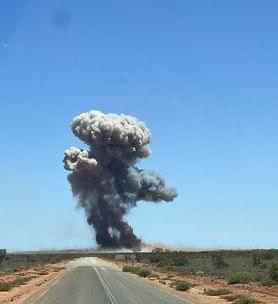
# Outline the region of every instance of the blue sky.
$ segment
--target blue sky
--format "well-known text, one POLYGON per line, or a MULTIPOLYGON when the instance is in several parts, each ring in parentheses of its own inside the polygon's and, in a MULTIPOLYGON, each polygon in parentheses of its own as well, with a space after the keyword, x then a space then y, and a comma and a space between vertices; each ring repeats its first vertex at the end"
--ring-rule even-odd
POLYGON ((278 105, 277 68, 278 39, 277 1, 204 1, 146 1, 95 1, 91 0, 73 1, 11 0, 0 3, 0 101, 1 105, 0 194, 0 246, 10 250, 89 247, 93 245, 91 232, 86 223, 82 210, 76 210, 62 162, 64 148, 83 145, 71 134, 70 121, 76 114, 92 109, 133 115, 146 122, 153 134, 152 156, 140 164, 143 168, 156 170, 167 179, 169 186, 176 186, 180 195, 172 204, 160 204, 141 203, 137 209, 133 209, 128 218, 137 233, 144 241, 203 248, 277 248, 278 180, 278 105))

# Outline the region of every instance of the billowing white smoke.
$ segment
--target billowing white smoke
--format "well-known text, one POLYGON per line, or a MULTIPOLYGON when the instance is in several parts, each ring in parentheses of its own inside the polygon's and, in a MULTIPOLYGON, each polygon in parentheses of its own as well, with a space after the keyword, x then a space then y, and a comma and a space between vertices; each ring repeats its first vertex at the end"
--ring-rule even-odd
POLYGON ((96 241, 102 248, 114 248, 121 247, 130 248, 138 246, 142 243, 134 234, 132 229, 123 218, 131 208, 136 206, 139 200, 156 202, 165 201, 172 201, 177 195, 175 188, 166 188, 164 179, 153 172, 139 169, 135 165, 139 159, 150 155, 149 145, 151 140, 151 133, 144 123, 131 116, 112 114, 104 114, 98 111, 91 111, 77 116, 72 123, 72 130, 75 135, 89 146, 89 151, 71 147, 65 151, 64 162, 64 168, 73 172, 68 177, 74 195, 78 197, 80 206, 84 207, 88 223, 93 226, 96 232, 96 241))

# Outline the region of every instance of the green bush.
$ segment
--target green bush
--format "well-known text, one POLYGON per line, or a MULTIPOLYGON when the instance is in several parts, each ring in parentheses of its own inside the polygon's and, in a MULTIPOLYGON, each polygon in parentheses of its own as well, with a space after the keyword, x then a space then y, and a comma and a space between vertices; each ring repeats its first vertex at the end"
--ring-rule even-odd
POLYGON ((259 304, 260 302, 255 299, 245 296, 237 294, 233 295, 230 295, 221 297, 221 298, 233 303, 234 304, 259 304))
POLYGON ((251 282, 253 278, 252 277, 249 273, 245 272, 237 272, 239 273, 235 273, 229 277, 228 282, 229 285, 236 284, 247 284, 251 282))
POLYGON ((159 275, 154 273, 152 273, 148 276, 151 278, 160 279, 159 275))
POLYGON ((123 272, 128 272, 137 274, 140 270, 140 269, 139 267, 135 267, 131 265, 124 265, 122 269, 123 272))
POLYGON ((237 304, 254 304, 261 303, 255 299, 249 297, 243 296, 240 297, 232 303, 237 304))
POLYGON ((9 282, 0 282, 0 291, 5 291, 3 292, 11 290, 13 287, 11 283, 9 282))
POLYGON ((190 289, 191 285, 191 284, 186 281, 177 281, 176 284, 176 290, 181 291, 186 291, 190 289))
POLYGON ((124 265, 122 269, 123 272, 127 272, 136 274, 142 277, 148 277, 151 273, 152 272, 148 269, 144 268, 136 267, 129 265, 124 265))
POLYGON ((142 277, 148 277, 151 273, 151 271, 147 269, 142 268, 142 270, 141 268, 137 274, 142 277))
POLYGON ((272 264, 272 265, 269 272, 270 277, 273 281, 278 282, 278 264, 276 263, 274 264, 272 264))
POLYGON ((274 281, 270 278, 272 277, 266 276, 268 277, 263 278, 261 281, 262 286, 265 286, 270 287, 277 284, 278 283, 274 281))
POLYGON ((0 282, 0 291, 8 291, 15 287, 19 287, 20 285, 24 285, 24 284, 32 279, 33 278, 30 277, 26 278, 16 278, 15 280, 8 282, 0 282))
POLYGON ((229 302, 233 302, 237 300, 242 297, 241 295, 237 294, 233 294, 231 295, 227 295, 220 297, 223 299, 229 302))
POLYGON ((48 275, 50 273, 46 271, 41 271, 39 272, 38 273, 38 274, 44 276, 44 275, 48 275))
POLYGON ((210 290, 206 290, 204 293, 205 295, 212 296, 218 296, 227 295, 233 293, 229 290, 225 289, 220 289, 216 290, 208 289, 210 290))

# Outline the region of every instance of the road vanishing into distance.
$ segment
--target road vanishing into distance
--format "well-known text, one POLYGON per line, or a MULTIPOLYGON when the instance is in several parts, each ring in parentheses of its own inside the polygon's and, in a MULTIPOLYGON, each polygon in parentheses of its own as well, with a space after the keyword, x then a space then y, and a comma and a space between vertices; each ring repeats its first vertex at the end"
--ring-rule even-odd
POLYGON ((59 279, 51 283, 35 295, 28 299, 24 304, 186 304, 199 303, 192 300, 179 298, 160 287, 155 286, 132 274, 122 272, 109 265, 109 263, 103 262, 96 258, 82 258, 59 279))

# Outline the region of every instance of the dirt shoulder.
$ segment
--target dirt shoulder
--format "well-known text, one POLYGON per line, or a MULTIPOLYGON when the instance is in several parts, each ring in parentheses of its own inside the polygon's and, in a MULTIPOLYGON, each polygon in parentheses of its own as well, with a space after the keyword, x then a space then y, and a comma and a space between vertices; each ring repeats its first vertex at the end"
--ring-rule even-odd
MULTIPOLYGON (((210 290, 228 289, 234 294, 238 294, 252 298, 253 298, 263 303, 270 304, 278 304, 278 286, 268 287, 261 286, 259 283, 242 284, 234 285, 228 285, 227 281, 223 279, 219 279, 214 277, 202 274, 196 275, 182 275, 172 272, 163 271, 153 268, 151 273, 156 275, 146 279, 145 280, 152 284, 164 286, 168 290, 177 294, 178 295, 182 295, 183 293, 173 289, 173 283, 180 280, 186 281, 193 285, 186 293, 191 297, 202 303, 228 304, 228 302, 217 296, 208 296, 204 294, 205 291, 210 290)), ((120 271, 126 263, 118 261, 111 261, 120 271)), ((143 267, 143 264, 137 263, 134 266, 143 267)))
POLYGON ((190 289, 188 293, 195 298, 208 303, 227 303, 227 301, 222 299, 219 297, 214 297, 205 295, 203 291, 211 290, 228 289, 234 294, 239 294, 250 297, 267 304, 278 304, 278 287, 264 287, 259 285, 255 283, 245 284, 232 285, 228 285, 226 280, 221 279, 217 279, 213 277, 208 276, 178 275, 171 273, 162 273, 158 271, 154 271, 165 281, 168 286, 170 282, 174 280, 184 280, 190 283, 195 286, 190 289), (168 280, 170 275, 170 281, 168 280))
POLYGON ((2 286, 2 289, 11 289, 7 291, 0 291, 0 304, 4 304, 13 303, 20 304, 29 297, 38 291, 46 284, 51 281, 60 276, 68 269, 67 263, 62 262, 57 264, 48 264, 15 272, 11 274, 1 275, 0 278, 0 286, 2 286))

